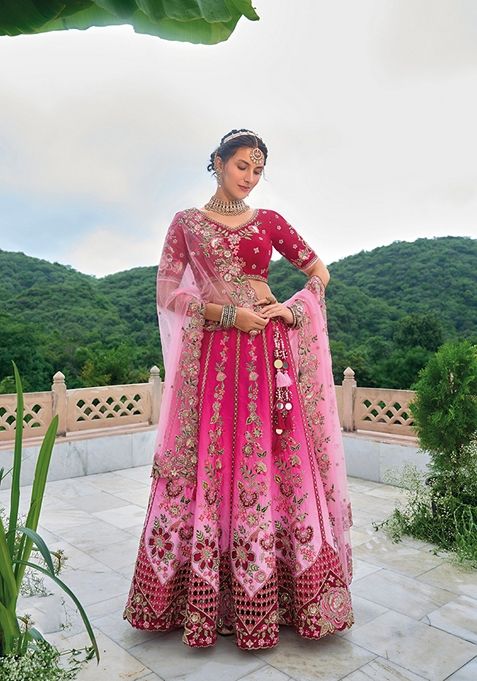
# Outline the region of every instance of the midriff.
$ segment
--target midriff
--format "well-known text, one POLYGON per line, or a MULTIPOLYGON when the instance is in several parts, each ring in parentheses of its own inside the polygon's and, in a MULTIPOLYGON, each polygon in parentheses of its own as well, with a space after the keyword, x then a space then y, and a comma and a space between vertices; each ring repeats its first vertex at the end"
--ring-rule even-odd
POLYGON ((272 292, 269 286, 266 282, 250 278, 248 281, 256 293, 257 299, 260 299, 269 296, 273 296, 272 292))

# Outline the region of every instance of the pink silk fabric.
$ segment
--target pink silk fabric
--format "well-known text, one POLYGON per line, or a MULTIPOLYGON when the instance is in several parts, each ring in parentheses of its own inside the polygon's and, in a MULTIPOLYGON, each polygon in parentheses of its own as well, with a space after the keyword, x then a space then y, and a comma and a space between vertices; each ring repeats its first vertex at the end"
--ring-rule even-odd
POLYGON ((270 259, 272 239, 282 238, 282 252, 297 266, 305 266, 317 256, 282 217, 272 210, 272 230, 267 225, 267 211, 256 211, 254 217, 237 230, 213 222, 195 208, 177 213, 167 235, 157 277, 158 312, 165 369, 165 381, 155 448, 151 493, 131 588, 124 615, 136 628, 163 630, 182 626, 184 643, 200 647, 215 644, 218 626, 234 626, 239 647, 252 650, 277 645, 280 625, 292 625, 301 636, 314 639, 349 627, 353 622, 349 585, 353 574, 349 533, 352 520, 328 339, 324 285, 315 275, 284 304, 300 303, 304 312, 300 328, 290 329, 281 318, 273 318, 256 337, 235 329, 225 329, 204 319, 204 302, 231 303, 254 309, 258 300, 248 278, 252 254, 264 264, 261 246, 270 259), (284 381, 273 360, 278 343, 286 356, 289 409, 285 431, 277 435, 273 422, 277 385, 284 381))

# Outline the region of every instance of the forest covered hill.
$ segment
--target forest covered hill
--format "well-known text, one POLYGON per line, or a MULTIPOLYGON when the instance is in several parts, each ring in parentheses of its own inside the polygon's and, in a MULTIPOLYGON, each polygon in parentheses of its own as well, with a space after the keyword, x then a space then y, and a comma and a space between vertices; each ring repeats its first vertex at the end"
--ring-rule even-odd
MULTIPOLYGON (((162 363, 155 304, 155 267, 140 267, 99 278, 83 274, 68 266, 49 262, 20 253, 0 250, 0 392, 13 392, 11 360, 16 360, 23 377, 25 390, 49 390, 53 373, 60 369, 65 374, 68 387, 109 384, 147 380, 149 367, 162 363)), ((410 388, 419 369, 443 341, 453 338, 467 338, 477 343, 477 241, 468 237, 440 237, 409 242, 400 241, 368 251, 363 251, 327 265, 332 277, 326 291, 328 322, 335 381, 341 382, 343 369, 349 365, 355 370, 358 385, 410 388)), ((271 262, 269 283, 278 300, 284 300, 303 285, 306 277, 283 259, 271 262)))

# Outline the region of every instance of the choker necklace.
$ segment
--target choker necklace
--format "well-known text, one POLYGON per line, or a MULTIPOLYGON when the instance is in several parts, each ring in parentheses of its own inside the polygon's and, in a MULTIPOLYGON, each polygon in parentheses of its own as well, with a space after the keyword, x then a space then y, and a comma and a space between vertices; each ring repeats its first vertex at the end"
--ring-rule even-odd
POLYGON ((213 196, 205 206, 205 209, 225 215, 237 215, 246 212, 250 208, 242 199, 238 199, 230 201, 224 201, 213 196))

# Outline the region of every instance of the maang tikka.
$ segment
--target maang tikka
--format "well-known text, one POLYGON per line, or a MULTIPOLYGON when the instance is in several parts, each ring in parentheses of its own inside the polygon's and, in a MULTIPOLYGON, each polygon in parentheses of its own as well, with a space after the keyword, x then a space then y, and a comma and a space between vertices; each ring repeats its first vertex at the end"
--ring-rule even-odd
POLYGON ((257 142, 257 146, 251 149, 250 152, 250 157, 253 163, 257 165, 263 163, 264 161, 264 155, 262 151, 259 147, 257 142))

